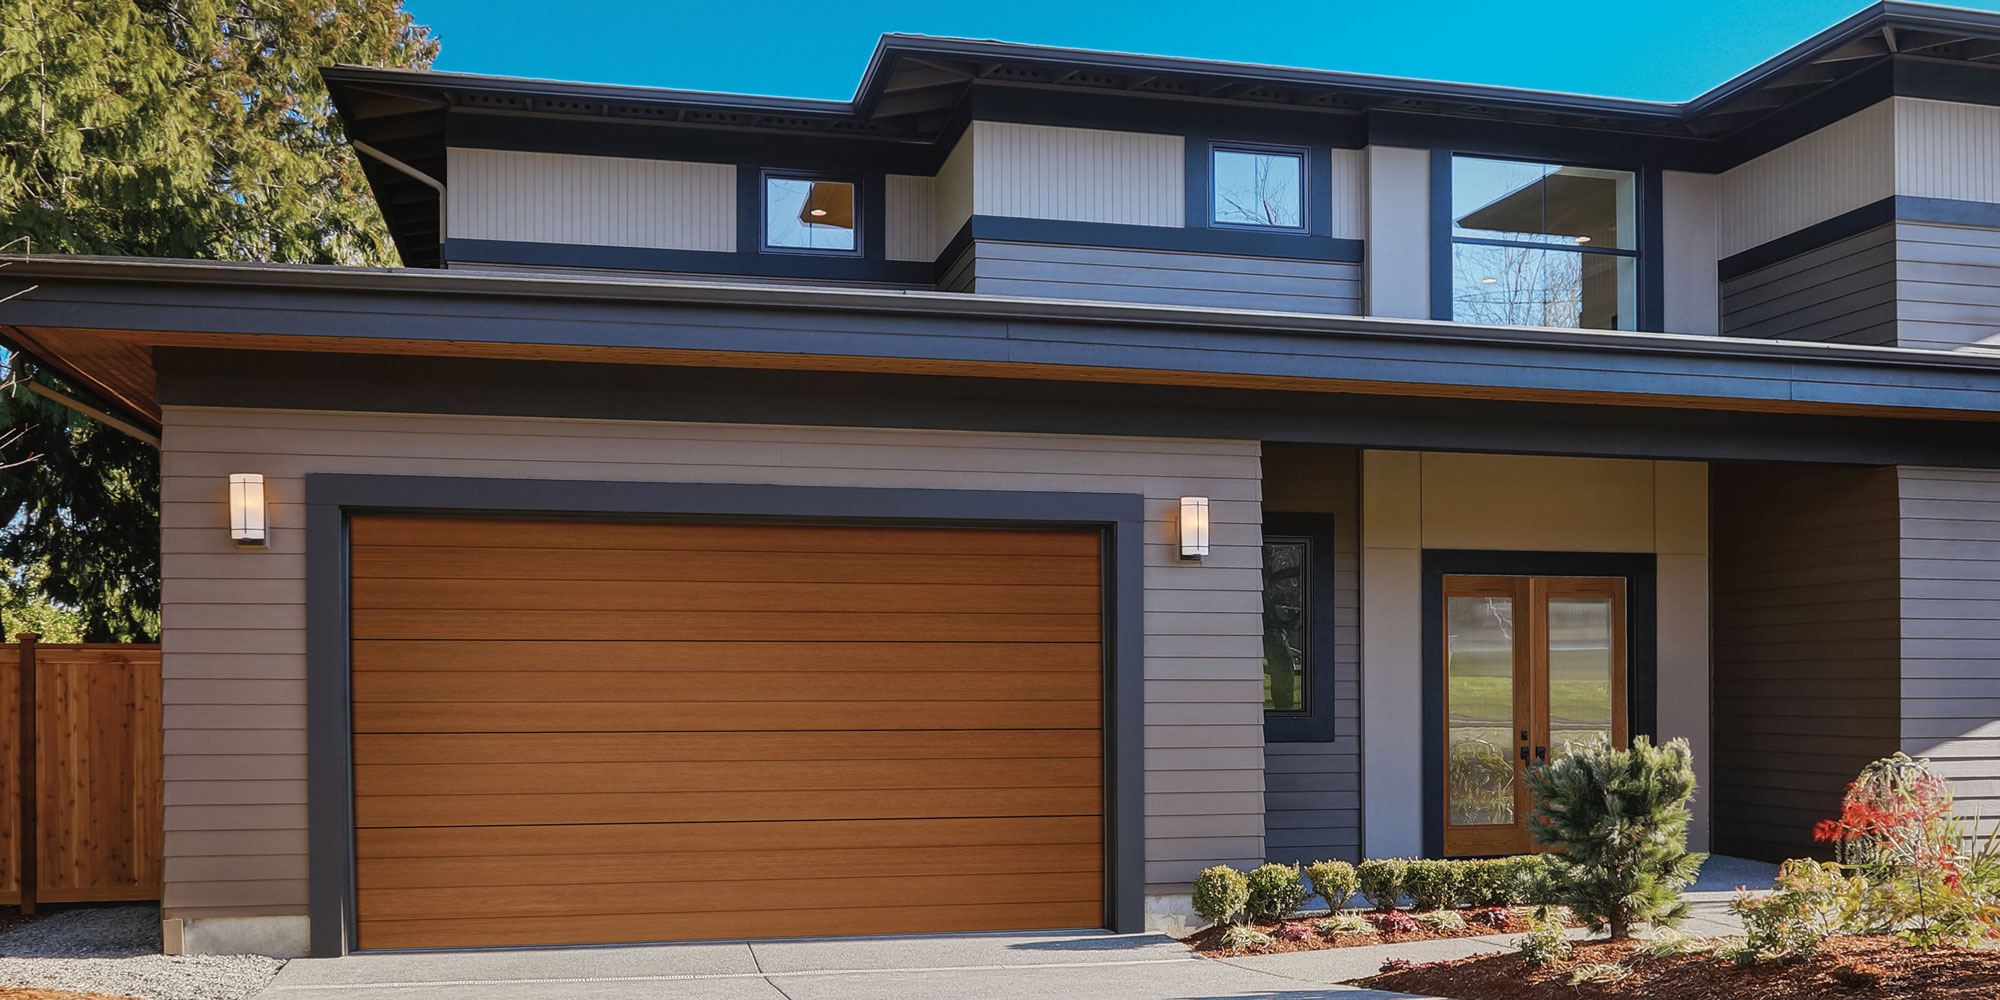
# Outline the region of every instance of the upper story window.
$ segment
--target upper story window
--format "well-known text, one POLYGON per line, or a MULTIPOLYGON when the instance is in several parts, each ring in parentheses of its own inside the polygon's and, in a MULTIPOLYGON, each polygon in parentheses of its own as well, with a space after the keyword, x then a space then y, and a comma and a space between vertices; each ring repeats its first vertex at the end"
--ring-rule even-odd
POLYGON ((1568 166, 1454 155, 1452 162, 1451 276, 1452 320, 1471 323, 1632 330, 1639 324, 1636 175, 1631 171, 1568 166))
POLYGON ((1280 148, 1217 145, 1211 150, 1211 224, 1222 226, 1237 226, 1276 230, 1305 231, 1304 191, 1305 155, 1303 150, 1280 148))
POLYGON ((856 186, 853 181, 768 173, 764 179, 764 248, 773 250, 850 253, 858 252, 856 233, 856 186))

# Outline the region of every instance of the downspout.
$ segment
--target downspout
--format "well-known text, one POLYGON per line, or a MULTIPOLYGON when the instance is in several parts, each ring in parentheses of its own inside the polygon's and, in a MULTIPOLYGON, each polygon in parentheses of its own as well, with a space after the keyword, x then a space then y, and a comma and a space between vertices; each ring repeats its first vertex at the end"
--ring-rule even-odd
POLYGON ((158 450, 162 444, 158 436, 122 419, 65 395, 45 385, 31 381, 22 381, 21 385, 29 391, 77 413, 121 432, 145 443, 158 450))
POLYGON ((440 257, 447 232, 447 188, 442 182, 396 158, 360 140, 350 139, 350 145, 358 151, 434 189, 439 195, 439 229, 440 257))

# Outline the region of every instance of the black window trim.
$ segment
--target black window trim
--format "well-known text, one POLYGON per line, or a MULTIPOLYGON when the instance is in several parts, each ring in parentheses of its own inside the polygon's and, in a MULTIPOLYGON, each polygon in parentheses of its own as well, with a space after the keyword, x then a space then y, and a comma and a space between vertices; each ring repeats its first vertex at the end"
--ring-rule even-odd
POLYGON ((1336 516, 1331 514, 1267 512, 1262 523, 1265 539, 1305 539, 1308 543, 1308 574, 1303 588, 1307 610, 1307 669, 1304 673, 1306 710, 1300 712, 1264 712, 1265 739, 1267 743, 1332 742, 1336 737, 1336 644, 1335 569, 1337 561, 1336 516))
POLYGON ((1452 246, 1459 244, 1517 247, 1633 258, 1635 262, 1637 315, 1632 329, 1603 332, 1660 332, 1664 330, 1664 238, 1662 169, 1656 165, 1550 154, 1532 149, 1486 149, 1473 146, 1434 146, 1431 151, 1430 193, 1431 281, 1432 319, 1454 322, 1451 277, 1452 246), (1456 236, 1453 230, 1452 180, 1454 159, 1459 156, 1524 163, 1626 171, 1634 175, 1634 248, 1596 247, 1456 236))
POLYGON ((756 244, 758 252, 815 257, 840 257, 863 258, 867 253, 865 235, 869 206, 865 200, 865 186, 860 175, 835 171, 821 171, 779 168, 760 168, 757 175, 756 210, 756 244), (854 194, 853 249, 841 249, 775 246, 769 243, 769 184, 770 180, 832 181, 850 184, 854 194))
POLYGON ((1311 146, 1228 140, 1211 140, 1207 143, 1205 209, 1204 225, 1208 228, 1251 232, 1308 235, 1312 229, 1312 219, 1314 176, 1311 146), (1215 217, 1216 155, 1221 152, 1295 156, 1299 164, 1299 225, 1283 226, 1217 221, 1215 217))

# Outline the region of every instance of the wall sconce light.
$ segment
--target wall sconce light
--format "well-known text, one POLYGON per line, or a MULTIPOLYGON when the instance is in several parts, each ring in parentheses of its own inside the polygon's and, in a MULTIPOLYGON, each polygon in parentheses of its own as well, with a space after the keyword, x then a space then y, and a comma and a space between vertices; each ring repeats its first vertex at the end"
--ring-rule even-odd
POLYGON ((1185 496, 1180 498, 1179 540, 1180 556, 1183 560, 1198 560, 1209 554, 1210 540, 1210 526, 1209 497, 1185 496))
POLYGON ((259 474, 231 474, 229 478, 230 490, 229 497, 232 539, 240 547, 262 547, 266 546, 267 524, 263 476, 259 474))

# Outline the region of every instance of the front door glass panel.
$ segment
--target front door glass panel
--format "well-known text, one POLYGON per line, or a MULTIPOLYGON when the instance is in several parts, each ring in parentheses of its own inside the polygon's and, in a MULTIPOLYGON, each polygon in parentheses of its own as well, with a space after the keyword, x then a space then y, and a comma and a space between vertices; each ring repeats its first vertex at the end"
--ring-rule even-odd
POLYGON ((1460 596, 1448 598, 1447 723, 1448 778, 1446 796, 1452 825, 1512 824, 1515 819, 1514 717, 1516 648, 1514 599, 1502 596, 1460 596))
POLYGON ((1613 644, 1611 599, 1604 597, 1550 597, 1547 606, 1549 639, 1548 662, 1550 759, 1557 759, 1574 749, 1608 745, 1613 741, 1613 695, 1615 662, 1613 644))

